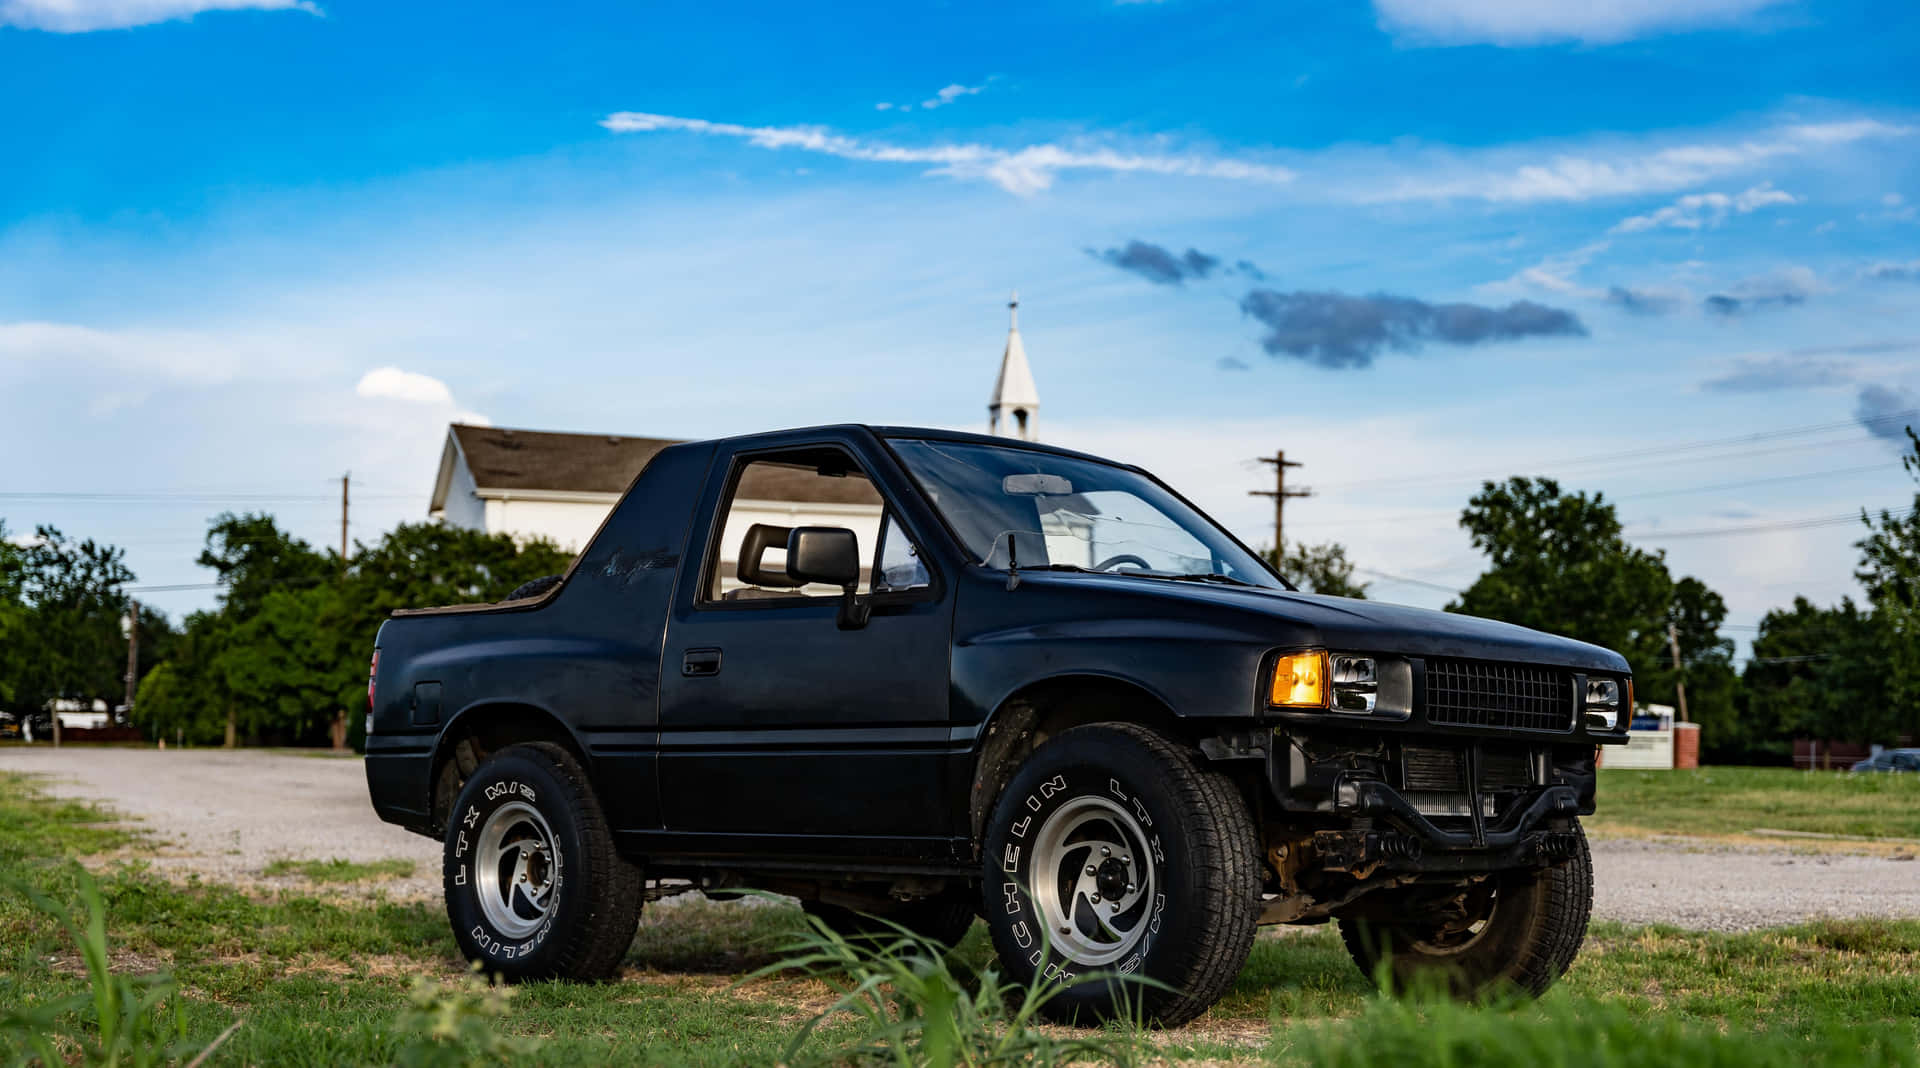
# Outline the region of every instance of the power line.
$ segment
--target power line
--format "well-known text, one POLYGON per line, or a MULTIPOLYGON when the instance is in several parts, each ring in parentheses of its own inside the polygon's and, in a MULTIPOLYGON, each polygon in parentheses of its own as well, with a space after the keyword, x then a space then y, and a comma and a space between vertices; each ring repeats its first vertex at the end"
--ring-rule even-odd
MULTIPOLYGON (((1536 469, 1553 469, 1590 466, 1651 457, 1667 457, 1673 455, 1831 432, 1847 429, 1861 429, 1884 424, 1891 425, 1920 415, 1920 408, 1901 411, 1870 419, 1813 424, 1721 438, 1646 447, 1563 459, 1535 464, 1536 469)), ((1323 488, 1348 489, 1437 482, 1455 482, 1468 480, 1454 470, 1413 476, 1393 476, 1332 484, 1323 488)), ((1778 450, 1748 450, 1745 455, 1757 455, 1778 450)), ((1801 443, 1790 448, 1806 448, 1801 443)))
MULTIPOLYGON (((1839 515, 1770 523, 1666 532, 1626 533, 1624 537, 1640 541, 1685 539, 1740 535, 1826 527, 1860 522, 1862 516, 1858 512, 1839 515)), ((1914 508, 1890 513, 1898 520, 1916 515, 1914 508)))
POLYGON ((1454 587, 1389 573, 1370 568, 1355 566, 1352 570, 1388 581, 1416 586, 1456 595, 1462 591, 1454 587))
MULTIPOLYGON (((1710 492, 1797 481, 1828 478, 1868 472, 1886 472, 1892 470, 1887 464, 1874 464, 1779 476, 1618 495, 1610 499, 1617 501, 1710 492)), ((1396 523, 1421 520, 1444 514, 1453 514, 1461 509, 1452 507, 1442 507, 1388 516, 1377 516, 1346 520, 1313 520, 1295 525, 1317 527, 1396 523)))

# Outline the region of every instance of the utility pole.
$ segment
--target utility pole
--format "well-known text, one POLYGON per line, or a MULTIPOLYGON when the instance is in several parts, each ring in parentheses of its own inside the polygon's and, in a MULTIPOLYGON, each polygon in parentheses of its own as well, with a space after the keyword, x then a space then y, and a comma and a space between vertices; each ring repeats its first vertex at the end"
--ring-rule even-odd
POLYGON ((348 550, 349 504, 349 492, 350 472, 342 476, 340 564, 340 572, 343 579, 346 573, 348 550))
POLYGON ((1276 480, 1275 489, 1271 491, 1249 491, 1250 495, 1272 497, 1274 501, 1274 550, 1276 563, 1284 557, 1284 503, 1289 498, 1307 497, 1312 495, 1312 491, 1304 487, 1292 490, 1287 489, 1285 481, 1286 468, 1303 466, 1301 462, 1287 461, 1283 450, 1270 457, 1259 457, 1259 462, 1274 466, 1276 480))
POLYGON ((129 724, 134 704, 138 674, 139 618, 139 605, 137 601, 129 599, 128 657, 125 681, 125 708, 129 724))
POLYGON ((1670 621, 1668 628, 1668 635, 1673 665, 1676 675, 1677 709, 1680 723, 1690 723, 1684 686, 1682 660, 1678 642, 1676 626, 1670 621))

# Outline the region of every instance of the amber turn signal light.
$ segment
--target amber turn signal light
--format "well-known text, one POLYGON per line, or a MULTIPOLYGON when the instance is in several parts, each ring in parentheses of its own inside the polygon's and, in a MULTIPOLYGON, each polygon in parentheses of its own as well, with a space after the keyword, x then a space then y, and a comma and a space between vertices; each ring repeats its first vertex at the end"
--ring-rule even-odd
POLYGON ((1275 665, 1270 701, 1274 706, 1303 708, 1323 708, 1327 706, 1327 655, 1323 650, 1281 655, 1275 665))

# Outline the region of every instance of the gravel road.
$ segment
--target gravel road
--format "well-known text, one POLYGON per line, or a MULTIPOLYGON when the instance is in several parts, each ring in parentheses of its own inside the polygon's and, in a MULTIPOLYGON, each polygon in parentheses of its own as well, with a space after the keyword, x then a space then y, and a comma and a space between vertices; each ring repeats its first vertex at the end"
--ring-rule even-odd
MULTIPOLYGON (((151 852, 156 868, 242 885, 306 885, 299 877, 265 878, 262 870, 275 859, 410 860, 416 865, 412 877, 322 889, 346 895, 382 892, 396 896, 438 896, 439 846, 376 819, 368 801, 359 759, 247 751, 64 748, 0 747, 0 769, 42 775, 44 788, 57 795, 100 801, 129 816, 166 842, 151 852)), ((1594 843, 1597 917, 1637 924, 1664 923, 1699 929, 1735 930, 1795 923, 1816 916, 1920 916, 1920 862, 1856 855, 1825 855, 1697 841, 1602 840, 1594 843)))

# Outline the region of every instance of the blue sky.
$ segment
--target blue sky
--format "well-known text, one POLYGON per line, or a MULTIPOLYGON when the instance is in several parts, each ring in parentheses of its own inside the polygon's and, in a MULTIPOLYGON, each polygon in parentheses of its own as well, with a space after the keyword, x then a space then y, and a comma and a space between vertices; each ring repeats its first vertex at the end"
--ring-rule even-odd
MULTIPOLYGON (((0 0, 0 447, 11 458, 0 513, 15 532, 42 521, 125 544, 144 584, 205 582, 191 561, 210 513, 267 506, 315 542, 337 539, 337 478, 354 471, 357 538, 422 515, 447 420, 662 436, 707 436, 846 419, 981 428, 1014 287, 1040 390, 1043 438, 1146 463, 1255 543, 1270 537, 1257 455, 1284 447, 1320 495, 1290 506, 1295 536, 1343 541, 1375 576, 1374 596, 1437 606, 1479 571, 1455 518, 1479 478, 1536 472, 1615 497, 1636 538, 1726 594, 1739 625, 1800 593, 1828 602, 1852 591, 1852 525, 1773 527, 1910 501, 1892 438, 1920 395, 1920 12, 1899 2, 1412 0, 1311 4, 1045 2, 1005 5, 680 8, 204 0, 0 0)), ((211 598, 190 589, 150 597, 176 615, 211 598)))

